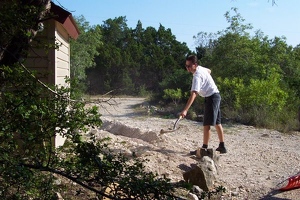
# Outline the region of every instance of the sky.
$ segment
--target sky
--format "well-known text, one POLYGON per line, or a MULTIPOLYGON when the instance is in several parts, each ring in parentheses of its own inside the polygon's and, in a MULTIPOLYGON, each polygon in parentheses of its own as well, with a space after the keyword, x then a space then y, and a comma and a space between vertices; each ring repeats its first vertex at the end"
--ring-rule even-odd
POLYGON ((56 4, 71 12, 73 16, 78 16, 83 15, 90 25, 100 25, 108 19, 113 19, 122 16, 127 18, 127 26, 134 29, 139 19, 144 29, 150 26, 157 30, 160 24, 167 29, 170 28, 177 41, 181 42, 185 42, 190 49, 194 50, 196 41, 192 38, 200 32, 216 33, 225 29, 230 25, 226 20, 224 14, 228 11, 234 15, 230 8, 237 8, 242 17, 245 19, 244 23, 250 23, 253 27, 252 32, 260 30, 270 39, 285 36, 287 44, 294 46, 300 44, 300 11, 299 13, 300 4, 300 0, 290 0, 286 1, 280 0, 276 0, 276 5, 272 5, 272 0, 51 0, 56 4))

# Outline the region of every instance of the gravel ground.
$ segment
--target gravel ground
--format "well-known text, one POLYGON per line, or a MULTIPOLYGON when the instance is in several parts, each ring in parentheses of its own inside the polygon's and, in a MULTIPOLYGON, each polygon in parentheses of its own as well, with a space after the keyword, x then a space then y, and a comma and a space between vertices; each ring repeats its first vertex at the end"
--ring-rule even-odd
MULTIPOLYGON (((300 199, 300 189, 297 189, 284 192, 277 192, 278 184, 282 182, 291 176, 300 173, 300 153, 299 149, 300 139, 300 133, 284 134, 277 131, 265 129, 258 129, 250 126, 223 124, 225 136, 225 142, 228 153, 220 156, 217 164, 219 175, 216 184, 225 186, 227 191, 221 199, 246 199, 295 200, 300 199)), ((138 105, 145 109, 145 100, 142 98, 116 98, 111 101, 114 105, 102 104, 100 111, 102 115, 103 127, 99 130, 95 130, 99 133, 99 137, 110 136, 113 140, 115 149, 130 154, 134 152, 139 156, 149 159, 149 162, 145 163, 147 169, 166 175, 174 182, 183 180, 182 173, 198 162, 194 157, 188 155, 189 150, 193 150, 202 145, 202 139, 203 135, 201 122, 197 122, 184 119, 179 122, 179 129, 170 133, 160 134, 161 129, 167 130, 168 128, 172 128, 176 119, 164 119, 153 117, 146 115, 139 115, 134 108, 138 105)), ((213 127, 210 141, 209 148, 216 148, 218 145, 218 137, 213 127)))

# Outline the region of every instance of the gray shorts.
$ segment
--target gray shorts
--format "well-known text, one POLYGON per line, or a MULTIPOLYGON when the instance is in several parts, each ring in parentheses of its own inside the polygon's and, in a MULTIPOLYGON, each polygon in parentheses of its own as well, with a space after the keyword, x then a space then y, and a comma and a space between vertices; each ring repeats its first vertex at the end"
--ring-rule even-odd
POLYGON ((219 93, 214 93, 214 94, 208 97, 205 97, 204 108, 204 117, 203 124, 204 126, 209 125, 214 126, 217 124, 221 124, 221 112, 220 107, 221 97, 219 93))

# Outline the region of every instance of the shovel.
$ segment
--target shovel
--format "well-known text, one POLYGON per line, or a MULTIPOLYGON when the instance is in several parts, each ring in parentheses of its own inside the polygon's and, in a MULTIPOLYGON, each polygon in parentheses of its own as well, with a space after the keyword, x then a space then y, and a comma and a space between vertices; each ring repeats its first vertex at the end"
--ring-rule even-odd
POLYGON ((178 129, 180 128, 177 128, 178 121, 179 122, 182 118, 182 116, 179 116, 179 117, 174 124, 173 129, 169 129, 167 130, 161 129, 160 134, 169 133, 169 132, 173 132, 178 129))

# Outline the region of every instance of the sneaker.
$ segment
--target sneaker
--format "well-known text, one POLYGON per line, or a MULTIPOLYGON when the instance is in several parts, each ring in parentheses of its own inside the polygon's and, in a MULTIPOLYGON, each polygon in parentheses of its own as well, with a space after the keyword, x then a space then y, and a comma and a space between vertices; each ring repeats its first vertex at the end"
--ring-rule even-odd
POLYGON ((195 151, 190 151, 190 155, 196 155, 197 151, 198 150, 193 150, 195 151))
POLYGON ((222 154, 227 153, 227 151, 225 147, 220 147, 220 146, 215 150, 218 151, 222 154))

